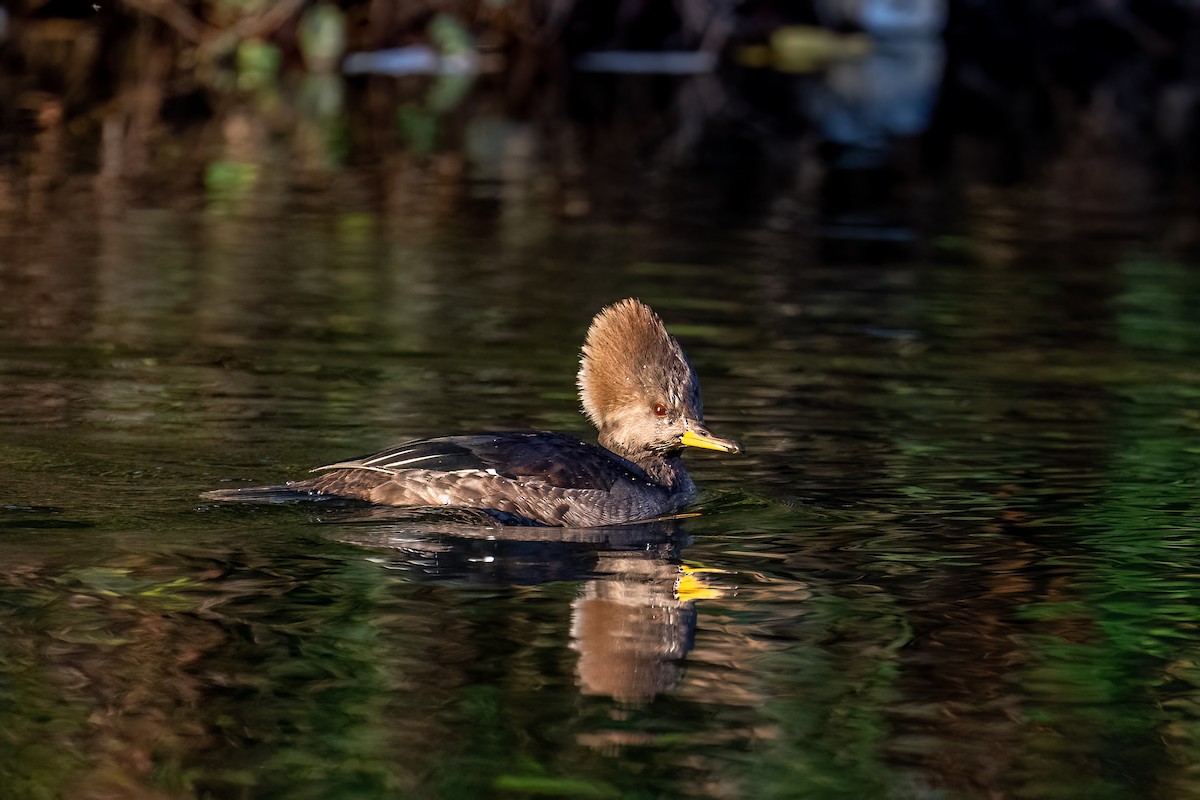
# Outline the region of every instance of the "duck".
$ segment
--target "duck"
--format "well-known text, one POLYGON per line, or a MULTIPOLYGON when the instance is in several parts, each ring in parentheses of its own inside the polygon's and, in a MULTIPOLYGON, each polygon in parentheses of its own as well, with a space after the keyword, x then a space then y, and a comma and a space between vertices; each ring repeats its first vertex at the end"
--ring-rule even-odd
POLYGON ((577 385, 583 411, 598 432, 597 445, 565 433, 536 430, 449 435, 412 440, 383 451, 314 468, 315 477, 276 486, 218 490, 203 494, 207 500, 269 502, 295 499, 361 501, 374 506, 471 511, 506 525, 588 528, 646 521, 675 515, 695 500, 697 489, 683 462, 682 452, 690 447, 736 454, 743 451, 737 441, 712 434, 705 425, 699 378, 682 348, 653 309, 634 297, 605 306, 591 321, 581 350, 577 385))

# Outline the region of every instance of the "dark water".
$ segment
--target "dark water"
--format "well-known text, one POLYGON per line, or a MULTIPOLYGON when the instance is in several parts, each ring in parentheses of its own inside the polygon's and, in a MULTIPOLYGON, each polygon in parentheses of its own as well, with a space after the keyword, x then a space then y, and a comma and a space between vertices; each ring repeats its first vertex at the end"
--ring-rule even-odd
POLYGON ((210 190, 194 203, 124 198, 112 209, 99 186, 82 189, 90 207, 6 220, 0 261, 0 780, 10 798, 286 798, 479 797, 918 798, 1185 797, 1200 792, 1200 271, 1185 247, 1158 235, 1170 225, 1118 191, 1116 207, 1064 208, 1053 185, 960 192, 952 215, 915 207, 897 230, 875 220, 858 228, 866 244, 819 220, 803 195, 737 213, 706 185, 646 175, 647 193, 599 185, 590 217, 562 219, 532 173, 447 180, 398 169, 415 188, 380 205, 346 172, 318 193, 264 178, 245 194, 210 190), (274 482, 417 435, 508 427, 585 430, 572 387, 578 344, 593 312, 628 294, 652 303, 684 342, 702 378, 712 430, 742 440, 746 455, 690 457, 705 496, 697 516, 672 524, 585 532, 499 531, 329 509, 229 507, 201 502, 199 493, 237 481, 274 482))

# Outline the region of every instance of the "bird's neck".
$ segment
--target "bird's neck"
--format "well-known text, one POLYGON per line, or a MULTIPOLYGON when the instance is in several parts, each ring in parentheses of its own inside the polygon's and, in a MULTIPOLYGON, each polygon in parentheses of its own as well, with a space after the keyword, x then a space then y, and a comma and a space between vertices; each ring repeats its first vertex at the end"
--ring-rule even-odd
POLYGON ((676 452, 669 455, 660 455, 650 454, 641 460, 635 462, 657 483, 667 488, 673 493, 682 493, 690 495, 695 492, 695 486, 683 463, 680 453, 676 452))
POLYGON ((664 454, 645 450, 629 451, 622 447, 617 442, 607 441, 605 436, 601 435, 599 444, 638 466, 656 483, 674 493, 685 493, 690 494, 695 491, 695 486, 685 468, 679 451, 664 454))

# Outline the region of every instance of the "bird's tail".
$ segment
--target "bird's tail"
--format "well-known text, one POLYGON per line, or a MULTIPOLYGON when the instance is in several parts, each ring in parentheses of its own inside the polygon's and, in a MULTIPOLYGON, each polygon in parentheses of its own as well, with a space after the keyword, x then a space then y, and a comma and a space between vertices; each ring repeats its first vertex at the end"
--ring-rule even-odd
POLYGON ((263 504, 279 504, 301 502, 319 502, 325 505, 346 505, 361 506, 363 502, 287 485, 280 486, 266 486, 216 490, 205 492, 200 495, 202 499, 212 501, 263 504))

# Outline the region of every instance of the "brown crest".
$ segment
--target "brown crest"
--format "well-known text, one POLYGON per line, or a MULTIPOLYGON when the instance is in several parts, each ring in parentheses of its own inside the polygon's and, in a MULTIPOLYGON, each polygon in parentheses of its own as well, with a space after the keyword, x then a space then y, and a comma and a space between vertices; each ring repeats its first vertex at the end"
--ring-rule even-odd
POLYGON ((640 403, 666 402, 699 406, 693 371, 679 344, 668 332, 660 317, 648 306, 637 299, 629 298, 610 305, 597 314, 589 327, 583 347, 577 382, 586 414, 597 427, 603 429, 608 417, 617 410, 640 403))

